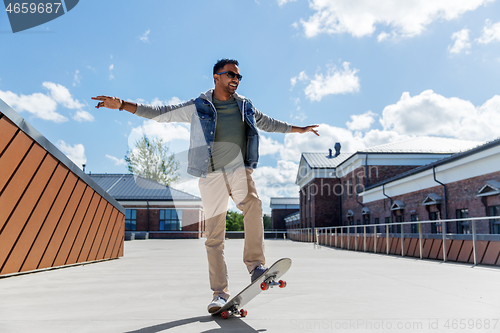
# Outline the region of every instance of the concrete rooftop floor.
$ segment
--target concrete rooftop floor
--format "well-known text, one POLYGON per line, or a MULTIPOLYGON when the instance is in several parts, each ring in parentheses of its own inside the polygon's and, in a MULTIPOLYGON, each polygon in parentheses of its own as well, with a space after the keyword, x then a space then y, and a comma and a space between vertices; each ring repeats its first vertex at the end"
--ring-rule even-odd
MULTIPOLYGON (((204 242, 200 240, 138 240, 125 243, 125 256, 121 259, 0 279, 0 333, 30 332, 70 333, 129 332, 145 333, 162 332, 348 332, 500 332, 500 268, 448 263, 325 248, 315 249, 313 244, 279 240, 266 240, 266 254, 269 264, 282 257, 290 257, 293 261, 291 270, 282 277, 289 283, 286 289, 274 288, 260 294, 246 306, 248 318, 233 317, 227 320, 209 315, 206 308, 211 299, 204 242)), ((243 240, 227 240, 226 253, 232 295, 236 294, 249 283, 249 276, 242 261, 243 240)))

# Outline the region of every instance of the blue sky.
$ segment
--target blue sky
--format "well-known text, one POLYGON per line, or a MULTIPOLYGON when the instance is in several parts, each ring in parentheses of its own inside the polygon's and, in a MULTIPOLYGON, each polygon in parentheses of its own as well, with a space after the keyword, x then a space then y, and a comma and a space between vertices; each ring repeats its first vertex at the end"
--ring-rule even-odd
MULTIPOLYGON (((499 137, 500 117, 500 0, 466 0, 460 1, 414 0, 396 1, 352 0, 233 0, 175 1, 83 0, 71 11, 52 21, 26 31, 13 34, 5 12, 0 12, 0 97, 79 165, 86 163, 86 171, 94 173, 127 173, 123 159, 128 147, 143 132, 170 141, 172 150, 180 153, 188 148, 187 126, 182 124, 157 124, 127 113, 104 109, 95 110, 91 96, 106 94, 128 100, 154 104, 186 101, 213 87, 212 66, 219 58, 238 58, 243 78, 237 92, 251 99, 259 110, 275 118, 297 125, 320 124, 320 139, 312 134, 262 134, 261 161, 255 175, 267 211, 270 196, 296 196, 298 189, 294 184, 301 152, 327 152, 337 141, 342 143, 342 152, 354 152, 361 149, 410 137, 427 135, 486 141, 499 137)), ((197 185, 185 183, 178 186, 196 195, 197 185)))

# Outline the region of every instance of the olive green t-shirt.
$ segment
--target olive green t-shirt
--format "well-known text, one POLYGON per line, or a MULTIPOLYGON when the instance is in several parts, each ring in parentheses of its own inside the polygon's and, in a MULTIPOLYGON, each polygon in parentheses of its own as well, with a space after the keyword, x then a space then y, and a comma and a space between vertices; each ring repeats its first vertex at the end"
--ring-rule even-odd
POLYGON ((243 158, 246 152, 246 123, 244 122, 236 100, 232 97, 226 101, 212 100, 217 112, 217 117, 214 146, 212 152, 211 163, 209 167, 209 172, 221 170, 223 168, 228 171, 243 165, 243 158))

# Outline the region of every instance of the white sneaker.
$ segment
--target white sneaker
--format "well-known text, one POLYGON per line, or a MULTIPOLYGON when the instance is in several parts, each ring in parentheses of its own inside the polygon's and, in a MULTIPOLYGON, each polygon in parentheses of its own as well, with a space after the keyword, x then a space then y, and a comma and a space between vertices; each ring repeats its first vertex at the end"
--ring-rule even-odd
POLYGON ((228 302, 224 299, 224 298, 219 295, 215 296, 211 303, 208 306, 208 312, 210 313, 214 313, 216 312, 228 302))

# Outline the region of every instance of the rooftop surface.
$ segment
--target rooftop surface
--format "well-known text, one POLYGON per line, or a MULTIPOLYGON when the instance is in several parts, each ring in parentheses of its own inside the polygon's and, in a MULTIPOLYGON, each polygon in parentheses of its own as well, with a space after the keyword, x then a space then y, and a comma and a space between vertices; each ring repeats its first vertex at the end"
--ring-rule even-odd
POLYGON ((131 174, 90 174, 91 179, 95 181, 100 186, 116 200, 181 200, 192 200, 197 201, 202 200, 198 197, 190 194, 139 176, 131 174))
MULTIPOLYGON (((100 333, 129 332, 151 333, 156 332, 344 332, 348 331, 395 332, 499 332, 500 326, 500 268, 468 265, 356 252, 323 247, 316 250, 312 244, 280 240, 266 240, 266 254, 270 264, 281 257, 290 257, 293 261, 290 271, 283 276, 289 285, 284 289, 274 288, 260 294, 247 305, 248 317, 240 319, 235 317, 225 320, 208 314, 206 308, 211 299, 208 277, 204 240, 145 240, 125 242, 125 257, 115 260, 0 279, 0 332, 100 333)), ((236 294, 249 283, 249 276, 242 262, 243 240, 227 240, 226 253, 232 295, 236 294)))

